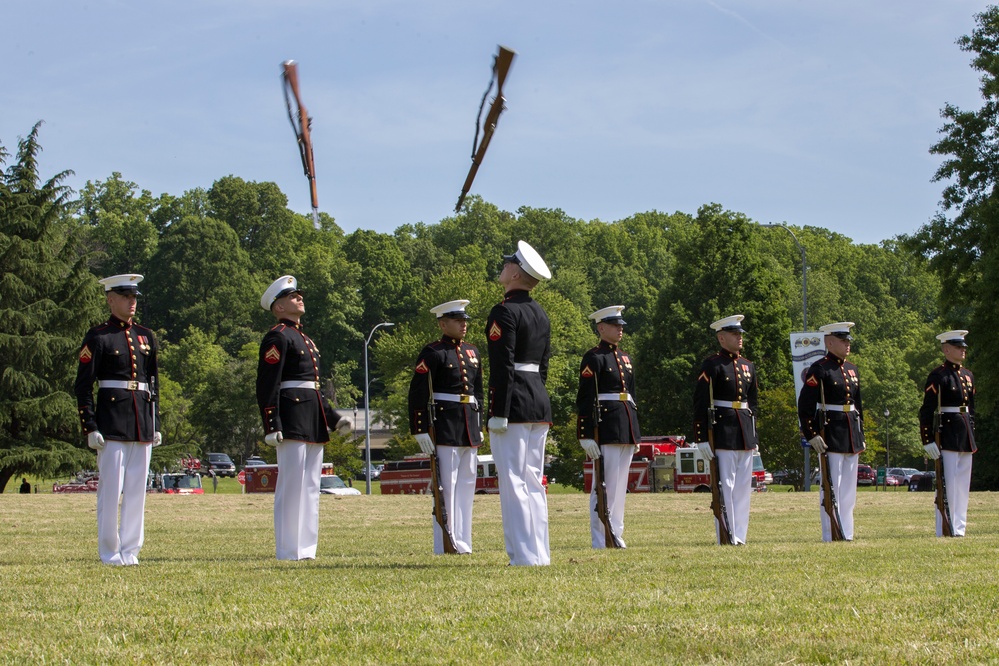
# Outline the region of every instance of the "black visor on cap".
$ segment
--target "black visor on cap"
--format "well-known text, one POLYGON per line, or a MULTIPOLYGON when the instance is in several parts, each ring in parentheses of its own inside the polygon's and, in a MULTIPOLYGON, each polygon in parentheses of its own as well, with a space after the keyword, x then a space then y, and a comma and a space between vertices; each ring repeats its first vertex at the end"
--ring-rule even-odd
POLYGON ((137 286, 133 285, 122 285, 124 286, 113 287, 110 291, 125 295, 142 295, 137 286))
POLYGON ((828 334, 838 338, 839 338, 845 341, 852 341, 852 336, 847 332, 834 332, 828 334))
POLYGON ((298 288, 286 288, 278 293, 275 297, 272 303, 284 297, 293 293, 301 293, 301 290, 298 288))
POLYGON ((740 326, 742 325, 735 324, 737 325, 728 326, 721 328, 722 331, 733 332, 737 332, 741 333, 746 331, 740 326))
POLYGON ((442 318, 444 318, 470 320, 472 318, 464 311, 451 311, 453 312, 448 312, 441 315, 442 318))
POLYGON ((600 323, 605 323, 621 325, 626 325, 627 322, 620 316, 611 316, 601 320, 600 323))
POLYGON ((962 347, 966 348, 967 344, 965 340, 959 338, 957 339, 947 340, 946 343, 957 347, 962 347))

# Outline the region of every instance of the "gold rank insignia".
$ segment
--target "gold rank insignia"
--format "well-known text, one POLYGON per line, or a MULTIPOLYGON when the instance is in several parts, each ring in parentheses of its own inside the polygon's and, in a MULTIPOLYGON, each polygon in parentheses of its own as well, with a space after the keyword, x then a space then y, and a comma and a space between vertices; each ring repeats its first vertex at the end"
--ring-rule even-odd
POLYGON ((494 322, 490 328, 488 334, 489 339, 493 341, 499 340, 502 336, 502 330, 498 323, 499 322, 494 322))
POLYGON ((279 351, 276 347, 276 345, 272 345, 271 349, 268 349, 264 356, 264 361, 270 364, 275 364, 279 362, 281 358, 281 355, 279 351))
POLYGON ((587 378, 593 377, 594 374, 591 368, 588 365, 583 368, 581 372, 581 376, 587 378))
POLYGON ((79 358, 80 363, 89 363, 92 359, 92 353, 90 350, 88 345, 84 345, 80 353, 79 358))
POLYGON ((415 368, 416 373, 424 374, 428 373, 429 369, 425 361, 426 360, 421 360, 415 368))

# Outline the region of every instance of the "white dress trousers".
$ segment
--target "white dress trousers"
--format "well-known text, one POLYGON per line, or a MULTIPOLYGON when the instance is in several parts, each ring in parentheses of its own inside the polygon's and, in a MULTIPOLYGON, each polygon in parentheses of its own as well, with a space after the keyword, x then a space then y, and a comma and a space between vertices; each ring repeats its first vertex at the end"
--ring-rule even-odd
MULTIPOLYGON (((731 450, 717 449, 713 452, 718 458, 718 465, 721 490, 726 509, 726 515, 733 544, 746 544, 750 511, 750 500, 752 492, 752 469, 755 450, 731 450)), ((716 535, 717 543, 721 544, 720 529, 716 518, 716 535)))
MULTIPOLYGON (((625 504, 630 468, 635 448, 632 444, 609 444, 600 446, 604 473, 611 528, 623 546, 626 544, 623 539, 625 504)), ((597 499, 595 478, 589 499, 590 515, 591 542, 593 549, 607 548, 604 525, 596 510, 597 499)))
MULTIPOLYGON (((436 450, 439 463, 440 477, 448 526, 459 553, 472 553, 472 513, 477 474, 477 460, 476 449, 472 447, 437 446, 436 450)), ((443 533, 432 513, 431 520, 433 528, 433 546, 435 554, 444 554, 443 533)))
POLYGON ((151 452, 151 443, 106 440, 104 448, 96 454, 99 477, 97 495, 98 548, 101 562, 112 565, 138 565, 138 555, 144 540, 144 507, 151 452))
MULTIPOLYGON (((843 535, 846 540, 852 540, 854 536, 854 509, 856 504, 857 488, 857 468, 860 454, 846 454, 829 452, 828 456, 830 471, 830 477, 834 495, 838 502, 843 535)), ((826 542, 832 541, 830 520, 823 506, 824 497, 820 477, 819 492, 819 501, 822 535, 822 540, 826 542)))
MULTIPOLYGON (((940 452, 943 462, 946 494, 953 533, 956 537, 965 535, 973 454, 945 450, 940 452)), ((942 523, 939 511, 935 509, 936 525, 936 533, 938 537, 943 536, 942 523)))
POLYGON ((322 444, 311 444, 297 440, 285 440, 277 445, 278 476, 275 490, 274 507, 274 522, 277 560, 315 559, 318 543, 320 482, 324 448, 322 444))
POLYGON ((545 448, 549 425, 544 423, 511 423, 505 433, 490 432, 491 448, 497 472, 505 543, 511 566, 545 566, 550 564, 547 500, 546 492, 542 482, 545 448))

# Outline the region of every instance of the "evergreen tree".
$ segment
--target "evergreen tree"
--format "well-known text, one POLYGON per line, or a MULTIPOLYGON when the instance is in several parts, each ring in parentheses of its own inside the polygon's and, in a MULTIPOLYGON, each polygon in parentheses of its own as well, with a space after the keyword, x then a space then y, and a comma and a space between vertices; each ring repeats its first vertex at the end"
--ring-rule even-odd
MULTIPOLYGON (((61 184, 72 172, 63 171, 40 184, 37 158, 41 148, 38 139, 40 122, 19 142, 15 160, 0 176, 0 369, 0 493, 12 476, 26 474, 48 477, 95 465, 91 452, 83 445, 73 389, 78 348, 87 329, 101 318, 103 305, 99 285, 89 271, 88 262, 94 259, 83 251, 79 227, 69 222, 69 189, 61 184)), ((10 155, 0 144, 0 167, 6 166, 10 155)))

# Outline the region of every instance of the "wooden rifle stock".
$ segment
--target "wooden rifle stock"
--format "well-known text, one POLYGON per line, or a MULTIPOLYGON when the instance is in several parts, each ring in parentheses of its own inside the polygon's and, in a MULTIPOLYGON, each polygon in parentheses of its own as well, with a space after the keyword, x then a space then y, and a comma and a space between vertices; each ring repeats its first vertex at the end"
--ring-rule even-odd
POLYGON ((313 222, 316 229, 320 228, 318 216, 318 200, 315 176, 314 158, 310 132, 312 119, 308 115, 307 111, 302 102, 299 87, 297 65, 292 59, 282 63, 282 77, 284 81, 284 94, 290 121, 296 136, 305 175, 310 183, 311 204, 313 213, 313 222), (294 98, 297 114, 293 111, 289 91, 294 98))
POLYGON ((476 130, 476 139, 473 143, 472 163, 463 186, 454 213, 458 213, 466 196, 470 190, 478 169, 483 159, 492 137, 501 114, 505 109, 505 98, 503 94, 503 86, 515 56, 515 52, 499 45, 499 53, 494 57, 493 73, 490 83, 480 105, 479 119, 481 119, 482 109, 495 80, 497 87, 497 93, 490 107, 484 124, 482 141, 478 143, 479 124, 477 119, 476 130))
MULTIPOLYGON (((457 554, 458 550, 448 525, 448 520, 443 495, 443 488, 440 481, 440 474, 439 461, 437 455, 430 455, 431 470, 431 490, 433 498, 433 515, 442 532, 443 547, 445 554, 457 554)), ((427 376, 430 397, 428 402, 429 424, 428 433, 436 447, 436 440, 434 423, 436 418, 436 407, 433 395, 432 378, 429 372, 427 376)))
POLYGON ((935 415, 934 431, 936 443, 940 454, 934 462, 936 475, 935 490, 935 501, 936 507, 941 516, 941 532, 944 537, 954 537, 953 526, 950 519, 949 504, 946 493, 946 484, 942 453, 941 439, 942 415, 941 408, 942 398, 938 389, 938 409, 935 415))
MULTIPOLYGON (((711 509, 718 523, 720 545, 734 545, 727 516, 727 512, 720 484, 720 475, 717 455, 713 455, 709 463, 711 495, 711 509)), ((709 380, 709 396, 708 419, 706 427, 709 444, 713 454, 715 451, 713 429, 715 421, 715 410, 713 396, 713 380, 709 380)))

